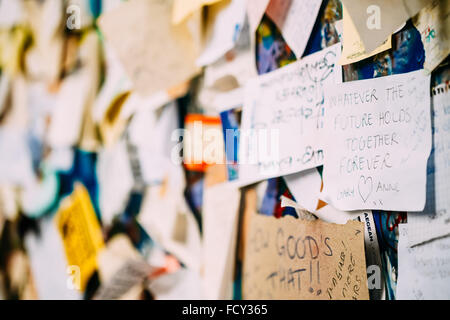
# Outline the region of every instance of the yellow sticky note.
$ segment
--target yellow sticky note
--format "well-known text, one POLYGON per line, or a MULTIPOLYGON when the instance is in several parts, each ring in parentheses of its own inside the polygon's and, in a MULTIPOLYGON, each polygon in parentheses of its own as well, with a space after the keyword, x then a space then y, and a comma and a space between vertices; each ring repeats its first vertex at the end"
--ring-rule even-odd
POLYGON ((343 6, 343 48, 341 58, 338 64, 344 65, 356 62, 362 60, 391 48, 392 46, 391 40, 391 36, 389 36, 384 43, 371 52, 367 54, 363 43, 352 19, 344 5, 343 6))
POLYGON ((185 19, 196 11, 207 5, 212 5, 223 0, 175 0, 173 5, 172 22, 174 24, 178 24, 185 20, 185 19))
POLYGON ((67 260, 68 266, 77 268, 79 271, 79 287, 81 291, 85 290, 88 280, 97 268, 97 256, 100 250, 104 247, 104 243, 101 229, 88 193, 85 187, 81 184, 77 184, 74 189, 73 193, 63 201, 55 218, 59 232, 62 238, 67 260))

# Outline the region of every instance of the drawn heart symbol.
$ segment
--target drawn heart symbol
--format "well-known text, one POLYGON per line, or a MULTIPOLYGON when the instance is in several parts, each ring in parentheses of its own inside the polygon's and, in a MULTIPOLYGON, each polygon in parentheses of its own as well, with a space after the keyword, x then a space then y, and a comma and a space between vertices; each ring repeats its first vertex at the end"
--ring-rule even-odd
POLYGON ((372 192, 373 186, 373 182, 372 177, 367 177, 361 176, 359 181, 358 190, 361 197, 364 202, 366 202, 372 192))

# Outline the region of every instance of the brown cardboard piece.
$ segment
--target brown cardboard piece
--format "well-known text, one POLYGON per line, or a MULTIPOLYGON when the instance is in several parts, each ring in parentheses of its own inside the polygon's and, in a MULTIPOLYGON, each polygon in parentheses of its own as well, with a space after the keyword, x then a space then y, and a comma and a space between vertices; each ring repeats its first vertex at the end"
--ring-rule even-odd
POLYGON ((245 250, 243 277, 243 299, 289 299, 312 300, 339 300, 350 299, 365 300, 369 299, 364 248, 364 224, 356 221, 349 221, 346 225, 329 224, 320 220, 310 221, 299 220, 289 216, 279 219, 254 213, 251 218, 250 227, 245 250))
POLYGON ((381 44, 406 21, 417 14, 420 10, 430 2, 430 0, 414 0, 402 1, 398 0, 394 1, 390 0, 342 0, 357 29, 366 50, 366 52, 371 52, 377 48, 381 44))
POLYGON ((147 96, 162 90, 166 90, 185 82, 197 74, 199 70, 195 64, 199 49, 186 23, 182 23, 176 26, 171 25, 172 1, 150 0, 132 0, 123 3, 113 10, 102 15, 99 20, 99 25, 106 39, 114 48, 128 75, 134 84, 136 91, 143 96, 147 96))

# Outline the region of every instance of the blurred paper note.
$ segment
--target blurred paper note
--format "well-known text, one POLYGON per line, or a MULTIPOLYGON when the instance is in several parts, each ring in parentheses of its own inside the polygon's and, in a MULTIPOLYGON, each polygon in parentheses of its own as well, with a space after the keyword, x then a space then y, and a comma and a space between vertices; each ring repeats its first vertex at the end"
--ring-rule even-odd
POLYGON ((184 21, 185 19, 198 10, 199 10, 204 6, 211 5, 219 2, 223 0, 174 0, 173 10, 172 14, 172 18, 171 20, 173 24, 178 24, 184 21))
POLYGON ((239 180, 246 184, 274 177, 281 176, 317 167, 323 164, 323 154, 319 137, 323 130, 323 121, 325 113, 324 100, 324 85, 339 83, 341 79, 341 68, 337 63, 340 52, 340 44, 337 44, 277 70, 250 80, 246 88, 240 136, 239 163, 240 169, 239 180))
POLYGON ((200 270, 201 248, 201 238, 200 229, 197 221, 188 206, 184 197, 185 183, 184 173, 181 166, 177 166, 172 168, 162 185, 149 187, 146 191, 139 216, 138 221, 153 240, 179 259, 185 266, 198 272, 200 270))
POLYGON ((123 212, 127 204, 127 202, 132 191, 134 181, 129 158, 127 151, 127 146, 125 141, 121 140, 111 147, 104 148, 98 153, 97 171, 99 186, 99 203, 102 215, 102 221, 106 226, 112 223, 115 216, 123 212))
POLYGON ((50 146, 54 148, 69 147, 76 145, 79 140, 81 135, 83 115, 85 111, 91 84, 88 78, 89 74, 85 72, 78 72, 64 79, 57 97, 55 108, 53 108, 51 121, 47 134, 47 139, 50 146))
POLYGON ((203 255, 202 259, 203 263, 203 272, 205 299, 232 299, 234 267, 238 225, 238 217, 241 193, 237 186, 231 184, 225 183, 212 187, 206 188, 204 192, 203 217, 203 255))
POLYGON ((72 195, 62 201, 59 209, 55 218, 59 232, 62 238, 67 260, 67 265, 78 267, 80 274, 80 290, 84 291, 88 281, 97 267, 97 254, 104 246, 102 231, 91 202, 89 194, 83 185, 77 184, 72 195))
POLYGON ((339 62, 342 65, 353 63, 367 58, 383 51, 390 49, 392 45, 391 40, 391 36, 388 37, 385 42, 369 53, 367 53, 362 42, 357 29, 348 12, 345 6, 343 4, 343 20, 342 24, 343 32, 343 47, 341 59, 339 62))
POLYGON ((424 69, 430 72, 434 70, 450 53, 450 1, 445 0, 443 1, 435 0, 420 11, 418 15, 413 20, 415 26, 419 32, 420 32, 425 51, 425 56, 424 69))
POLYGON ((432 89, 433 131, 433 148, 428 162, 427 175, 427 193, 426 206, 423 212, 408 212, 408 232, 409 246, 415 245, 450 234, 450 159, 450 92, 448 88, 448 83, 442 83, 432 89))
POLYGON ((95 299, 101 300, 122 299, 138 299, 143 289, 142 285, 144 281, 150 274, 152 269, 145 261, 133 245, 128 237, 124 234, 120 234, 109 240, 105 248, 100 252, 98 257, 99 273, 102 285, 97 291, 95 299))
POLYGON ((149 282, 148 288, 157 300, 198 300, 205 299, 199 285, 201 281, 199 273, 190 269, 183 268, 175 272, 165 274, 149 282))
POLYGON ((145 107, 137 110, 130 122, 128 129, 129 138, 129 142, 135 149, 142 172, 142 177, 147 185, 158 185, 162 183, 172 168, 177 165, 171 160, 171 153, 177 145, 177 142, 171 140, 171 135, 176 130, 178 125, 177 112, 177 104, 171 103, 162 108, 159 113, 159 119, 155 111, 145 105, 145 107))
POLYGON ((53 218, 45 217, 36 221, 40 230, 39 235, 32 233, 27 233, 24 239, 24 244, 30 259, 32 273, 39 299, 44 300, 82 300, 82 293, 77 288, 79 271, 76 267, 70 268, 66 263, 63 244, 53 218))
POLYGON ((239 37, 245 22, 246 4, 246 0, 233 0, 230 2, 226 2, 211 6, 208 12, 208 19, 207 26, 209 27, 210 33, 206 47, 200 56, 197 61, 197 65, 204 66, 211 64, 215 62, 233 48, 239 37))
POLYGON ((99 20, 99 25, 106 39, 115 50, 135 88, 143 96, 149 95, 162 90, 166 90, 187 81, 198 73, 198 69, 194 63, 199 52, 189 28, 184 24, 173 26, 170 21, 171 12, 173 1, 147 0, 132 0, 123 3, 118 7, 102 15, 99 20))
POLYGON ((312 300, 368 300, 369 296, 367 284, 366 265, 364 253, 364 226, 362 222, 350 221, 344 225, 331 224, 316 220, 311 222, 294 219, 290 215, 280 219, 268 216, 252 214, 244 259, 243 288, 243 299, 283 299, 312 300))
POLYGON ((2 127, 0 130, 0 184, 12 184, 21 186, 32 185, 37 182, 34 174, 32 164, 32 157, 25 132, 24 132, 6 127, 2 127))
POLYGON ((267 14, 275 23, 281 31, 283 37, 298 59, 302 57, 310 36, 312 30, 314 26, 319 10, 321 6, 322 0, 311 0, 307 1, 303 0, 272 0, 267 7, 267 14))
POLYGON ((396 296, 396 300, 447 300, 450 296, 450 237, 440 239, 412 248, 408 248, 408 238, 409 224, 399 224, 399 231, 398 256, 398 278, 396 296))
POLYGON ((266 10, 269 4, 270 0, 248 0, 247 5, 247 13, 249 21, 250 28, 250 32, 253 33, 255 32, 260 22, 263 17, 266 10))
POLYGON ((23 3, 23 1, 11 0, 4 0, 0 2, 0 28, 5 28, 5 29, 13 27, 20 23, 24 21, 25 13, 23 3))
POLYGON ((422 211, 425 205, 426 183, 426 165, 431 149, 430 94, 429 96, 430 77, 424 75, 423 70, 375 79, 348 82, 340 85, 327 87, 325 104, 327 109, 324 130, 324 164, 323 179, 324 185, 323 200, 340 210, 353 210, 376 209, 406 211, 422 211))

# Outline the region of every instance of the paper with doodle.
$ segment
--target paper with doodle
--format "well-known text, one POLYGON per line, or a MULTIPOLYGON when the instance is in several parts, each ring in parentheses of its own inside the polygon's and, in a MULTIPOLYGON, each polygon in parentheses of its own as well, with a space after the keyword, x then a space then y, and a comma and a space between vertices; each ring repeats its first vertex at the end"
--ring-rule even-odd
POLYGON ((341 70, 337 63, 340 52, 340 44, 337 44, 273 72, 264 75, 251 80, 246 87, 241 129, 240 156, 241 180, 251 182, 306 170, 323 164, 323 153, 318 138, 323 130, 324 104, 324 85, 329 84, 334 84, 341 81, 341 70))

